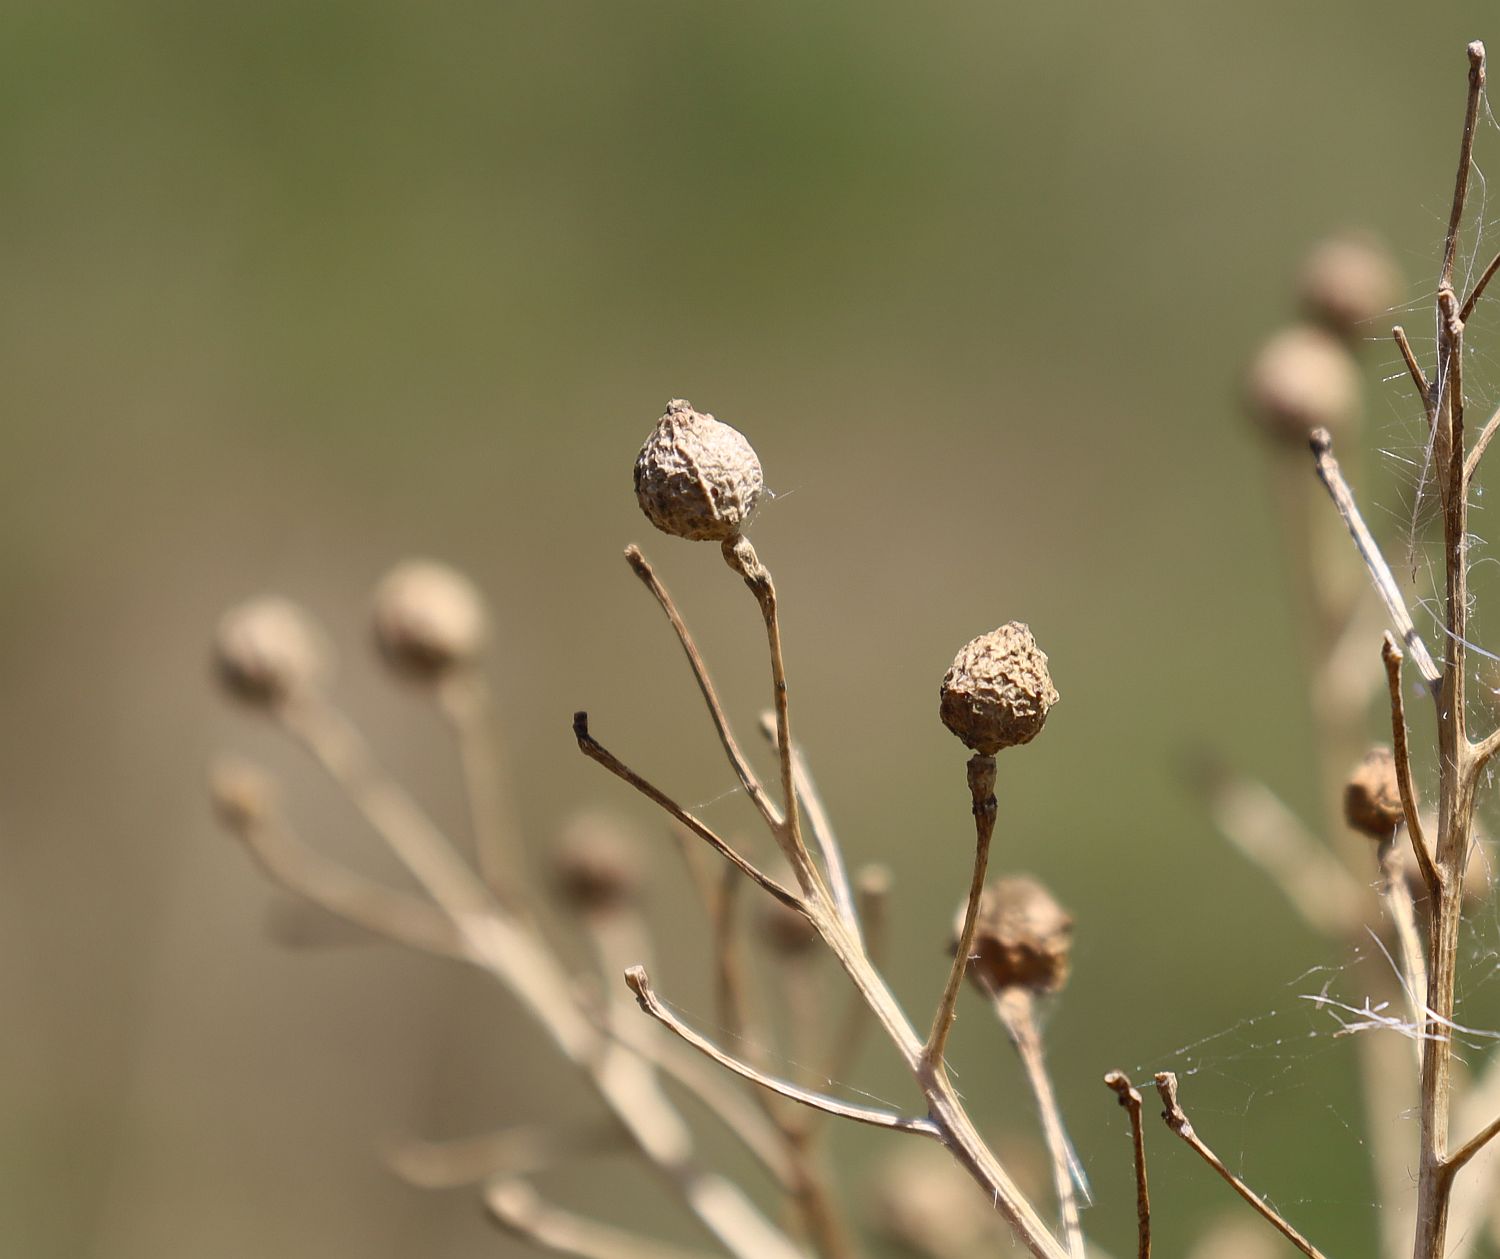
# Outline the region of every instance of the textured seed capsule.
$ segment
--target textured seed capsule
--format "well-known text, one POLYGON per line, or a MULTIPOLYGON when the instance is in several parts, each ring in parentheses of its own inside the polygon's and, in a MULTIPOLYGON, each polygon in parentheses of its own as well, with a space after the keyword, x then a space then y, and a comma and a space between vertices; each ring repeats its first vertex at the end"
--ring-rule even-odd
POLYGON ((247 702, 261 705, 277 703, 315 686, 327 673, 328 653, 321 632, 300 607, 281 597, 261 597, 234 607, 221 618, 214 640, 213 657, 219 680, 232 695, 247 702))
POLYGON ((973 640, 960 650, 943 680, 940 692, 940 715, 947 728, 973 750, 984 755, 994 755, 999 749, 1029 742, 1041 731, 1050 708, 1060 699, 1049 674, 1046 656, 1038 647, 1029 627, 1017 622, 1011 622, 990 633, 973 640))
POLYGON ((1299 286, 1303 303, 1312 317, 1348 340, 1363 334, 1374 321, 1391 310, 1401 299, 1402 277, 1388 250, 1373 235, 1348 231, 1319 242, 1303 263, 1299 286))
POLYGON ((699 414, 686 400, 672 400, 638 455, 634 473, 636 494, 643 512, 658 529, 685 539, 722 541, 737 535, 755 509, 763 489, 762 467, 750 443, 739 431, 707 414, 699 414))
POLYGON ((640 891, 641 858, 635 840, 609 815, 586 811, 575 816, 566 823, 558 837, 552 853, 553 882, 562 901, 570 907, 581 912, 607 912, 636 899, 640 891))
POLYGON ((375 592, 372 617, 375 640, 384 658, 396 669, 416 677, 434 678, 473 661, 482 649, 487 633, 487 620, 482 599, 470 579, 452 568, 434 561, 416 560, 401 563, 382 579, 375 592))
POLYGON ((1252 419, 1269 434, 1281 440, 1304 442, 1313 429, 1323 427, 1336 434, 1353 420, 1359 408, 1359 382, 1357 368, 1347 349, 1329 332, 1310 326, 1297 326, 1278 333, 1265 344, 1250 365, 1246 387, 1246 400, 1252 419))
POLYGON ((1405 818, 1392 749, 1385 746, 1378 746, 1371 749, 1353 771, 1346 783, 1344 794, 1344 818, 1352 829, 1371 838, 1382 841, 1389 839, 1405 818))
MULTIPOLYGON (((992 991, 1018 987, 1037 993, 1053 993, 1063 988, 1069 975, 1073 920, 1040 882, 1025 875, 998 879, 983 890, 976 919, 976 929, 967 973, 980 987, 992 991)), ((954 931, 955 944, 961 932, 966 905, 960 908, 954 931)))

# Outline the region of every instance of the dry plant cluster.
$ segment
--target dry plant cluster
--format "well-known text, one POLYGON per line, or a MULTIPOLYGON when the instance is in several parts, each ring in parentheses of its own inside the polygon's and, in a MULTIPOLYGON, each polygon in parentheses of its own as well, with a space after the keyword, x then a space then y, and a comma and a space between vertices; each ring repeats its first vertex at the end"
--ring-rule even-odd
MULTIPOLYGON (((546 1251, 595 1259, 641 1259, 685 1253, 543 1200, 532 1178, 562 1161, 623 1146, 653 1167, 721 1250, 742 1259, 849 1259, 862 1251, 823 1156, 822 1122, 831 1117, 903 1133, 944 1151, 978 1189, 962 1194, 937 1166, 903 1164, 882 1191, 881 1225, 911 1251, 941 1258, 1009 1250, 1006 1235, 1038 1259, 1085 1259, 1078 1170, 1053 1093, 1036 1010, 1067 983, 1072 920, 1043 885, 1022 875, 986 881, 997 818, 996 761, 1039 737, 1058 694, 1032 631, 1011 621, 964 644, 940 684, 940 719, 969 751, 964 780, 974 821, 972 878, 953 925, 953 957, 932 1012, 917 1024, 897 1001, 878 966, 889 876, 879 868, 851 870, 793 733, 776 584, 744 530, 763 492, 760 461, 742 433, 676 399, 652 430, 635 463, 636 496, 650 522, 666 533, 712 545, 751 594, 764 627, 773 706, 760 725, 775 751, 776 779, 763 782, 745 753, 677 603, 638 547, 624 553, 680 644, 725 757, 768 834, 774 859, 724 835, 597 738, 587 712, 572 718, 580 753, 670 818, 709 923, 720 1044, 686 1023, 654 989, 638 892, 642 861, 608 817, 578 818, 550 848, 550 884, 593 949, 598 974, 578 976, 540 918, 496 773, 495 728, 481 668, 487 621, 480 597, 465 577, 430 561, 400 565, 376 590, 372 629, 384 660, 431 697, 453 729, 470 802, 471 844, 457 845, 385 770, 330 696, 325 639, 294 604, 261 598, 226 614, 214 655, 221 684, 307 749, 411 874, 421 895, 381 884, 300 842, 264 774, 238 761, 217 766, 212 783, 218 812, 277 884, 357 926, 423 952, 464 961, 498 980, 596 1094, 608 1121, 588 1131, 518 1127, 461 1142, 408 1144, 392 1156, 397 1172, 422 1186, 480 1185, 494 1221, 546 1251), (946 1049, 965 978, 992 1008, 1026 1070, 1052 1175, 1048 1202, 1023 1191, 955 1090, 946 1049), (834 1097, 808 1080, 845 1078, 862 1036, 878 1030, 901 1056, 921 1103, 906 1112, 834 1097), (679 1100, 685 1093, 741 1141, 788 1203, 776 1217, 704 1161, 679 1100), (744 953, 753 936, 771 960, 796 1043, 770 1059, 744 953), (849 980, 848 1006, 829 1002, 808 962, 824 949, 849 980), (747 884, 762 898, 751 933, 740 902, 747 884), (773 1062, 814 1062, 816 1077, 788 1078, 773 1062)), ((1294 911, 1319 932, 1346 943, 1372 930, 1392 942, 1392 991, 1375 994, 1357 1045, 1372 1115, 1410 1110, 1417 1118, 1415 1151, 1373 1139, 1383 1255, 1433 1259, 1468 1253, 1495 1212, 1496 1180, 1463 1172, 1500 1130, 1500 1064, 1472 1072, 1455 1060, 1455 995, 1478 792, 1500 733, 1472 734, 1468 512, 1471 487, 1500 411, 1470 437, 1463 373, 1465 328, 1500 258, 1464 293, 1454 284, 1484 82, 1484 48, 1471 44, 1463 138, 1435 302, 1437 358, 1424 369, 1399 326, 1394 334, 1426 418, 1425 476, 1440 510, 1442 572, 1441 641, 1427 645, 1334 457, 1334 436, 1351 433, 1359 380, 1350 354, 1361 328, 1392 305, 1396 280, 1382 254, 1361 238, 1330 241, 1310 260, 1303 287, 1313 319, 1274 338, 1253 364, 1247 400, 1271 441, 1308 615, 1313 700, 1334 816, 1305 826, 1267 788, 1214 765, 1199 780, 1220 829, 1283 888, 1294 911), (1407 701, 1431 703, 1436 807, 1422 811, 1413 770, 1407 701), (1367 750, 1362 732, 1374 686, 1389 700, 1390 745, 1367 750), (1321 545, 1327 493, 1356 545, 1335 555, 1321 545)), ((1314 1259, 1322 1252, 1228 1168, 1192 1126, 1170 1072, 1154 1077, 1166 1124, 1287 1243, 1314 1259)), ((1123 1072, 1105 1078, 1130 1116, 1140 1259, 1152 1252, 1142 1095, 1123 1072)), ((1204 1254, 1245 1255, 1224 1239, 1204 1241, 1204 1254)))

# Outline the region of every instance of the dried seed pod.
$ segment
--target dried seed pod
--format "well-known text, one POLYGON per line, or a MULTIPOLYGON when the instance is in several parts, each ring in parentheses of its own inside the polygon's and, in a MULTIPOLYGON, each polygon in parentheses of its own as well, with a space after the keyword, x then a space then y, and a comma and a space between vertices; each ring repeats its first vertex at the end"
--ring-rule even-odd
POLYGON ((760 909, 759 922, 762 938, 773 951, 788 958, 806 955, 816 946, 820 938, 817 931, 804 914, 780 901, 768 899, 760 909))
POLYGON ((281 597, 261 597, 234 607, 223 616, 217 628, 213 646, 214 663, 219 680, 229 693, 246 702, 261 705, 275 704, 315 687, 327 675, 329 654, 321 631, 299 606, 281 597))
POLYGON ((1050 677, 1046 655, 1039 648, 1027 625, 1011 622, 970 642, 960 650, 943 680, 940 692, 940 715, 947 728, 975 752, 992 756, 1001 748, 1028 743, 1041 731, 1050 708, 1060 699, 1050 677))
POLYGON ((447 566, 427 559, 402 562, 379 582, 374 596, 372 618, 375 639, 382 655, 395 669, 414 677, 430 680, 473 662, 483 647, 487 632, 487 620, 481 596, 469 578, 447 566))
POLYGON ((1371 233, 1354 231, 1337 234, 1317 244, 1304 261, 1298 283, 1302 301, 1311 316, 1347 340, 1355 339, 1376 319, 1390 311, 1400 300, 1403 284, 1400 272, 1388 249, 1371 233))
POLYGON ((1323 427, 1335 433, 1351 424, 1359 408, 1360 386, 1356 364, 1343 344, 1334 335, 1314 326, 1296 326, 1276 334, 1262 347, 1249 368, 1245 395, 1252 419, 1268 434, 1282 441, 1305 442, 1314 428, 1323 427))
MULTIPOLYGON (((974 940, 967 973, 981 988, 991 992, 1018 987, 1038 994, 1058 992, 1066 983, 1070 968, 1073 920, 1040 882, 1026 875, 1001 878, 984 888, 978 910, 974 940)), ((955 948, 962 929, 966 904, 960 907, 954 930, 955 948)))
POLYGON ((1350 774, 1345 786, 1343 803, 1345 820, 1352 829, 1375 840, 1387 841, 1404 821, 1405 814, 1400 794, 1394 755, 1389 746, 1376 746, 1370 750, 1350 774))
POLYGON ((763 489, 762 467, 750 443, 739 431, 707 414, 700 414, 685 400, 673 399, 641 449, 635 465, 634 480, 638 502, 649 520, 660 530, 686 539, 723 541, 738 535, 757 505, 763 489))
POLYGON ((993 1223, 994 1217, 982 1197, 974 1194, 972 1183, 945 1152, 917 1144, 889 1157, 878 1169, 870 1199, 877 1205, 877 1223, 886 1236, 917 1253, 951 1259, 983 1253, 993 1249, 998 1236, 993 1223))
POLYGON ((640 892, 641 861, 638 844, 612 816, 596 812, 584 812, 574 816, 565 824, 556 841, 552 855, 553 882, 560 899, 571 908, 585 913, 608 912, 635 900, 640 892))
POLYGON ((267 774, 257 767, 241 760, 225 758, 210 767, 209 782, 210 797, 216 815, 227 828, 238 833, 262 824, 269 815, 275 800, 275 786, 267 774))

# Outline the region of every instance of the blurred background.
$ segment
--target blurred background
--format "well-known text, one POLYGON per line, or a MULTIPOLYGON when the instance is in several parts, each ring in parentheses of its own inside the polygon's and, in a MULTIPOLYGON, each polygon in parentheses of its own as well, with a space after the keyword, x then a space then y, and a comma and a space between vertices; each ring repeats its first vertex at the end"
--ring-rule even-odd
MULTIPOLYGON (((1298 1000, 1354 963, 1294 919, 1276 889, 1220 841, 1181 768, 1210 749, 1321 817, 1298 624, 1264 442, 1239 418, 1237 384, 1254 346, 1293 315, 1299 259, 1326 231, 1357 223, 1392 242, 1417 311, 1431 295, 1457 148, 1467 39, 1499 36, 1489 5, 1164 1, 1132 5, 600 2, 265 0, 258 4, 11 0, 0 11, 0 371, 5 454, 0 467, 0 1250, 28 1258, 464 1256, 526 1254, 484 1222, 473 1192, 421 1193, 385 1171, 382 1143, 592 1112, 503 993, 463 970, 375 943, 295 950, 273 939, 278 897, 208 813, 204 765, 233 748, 275 769, 302 832, 326 851, 386 874, 358 820, 268 728, 214 695, 206 645, 223 608, 270 590, 307 604, 342 649, 341 699, 441 820, 462 820, 457 773, 439 720, 372 660, 365 621, 370 586, 397 559, 432 554, 467 570, 491 597, 509 770, 533 855, 580 805, 615 807, 658 847, 659 987, 701 1025, 711 1018, 700 924, 657 820, 574 749, 568 717, 587 706, 602 739, 731 831, 745 820, 674 642, 619 555, 638 540, 673 586, 747 732, 767 697, 757 613, 712 551, 652 534, 629 490, 633 456, 669 397, 685 397, 751 436, 773 492, 752 533, 782 592, 796 720, 851 857, 893 868, 891 980, 920 1022, 936 995, 971 846, 962 748, 936 722, 936 686, 959 644, 1014 617, 1036 631, 1063 697, 1042 739, 1002 760, 998 866, 1041 874, 1078 918, 1074 982, 1047 1017, 1057 1087, 1097 1198, 1087 1229, 1116 1255, 1134 1244, 1128 1141, 1102 1072, 1197 1071, 1183 1095, 1206 1137, 1329 1252, 1371 1252, 1372 1198, 1352 1047, 1298 1000)), ((955 1037, 964 1090, 991 1131, 1024 1162, 1033 1123, 1006 1042, 975 1001, 955 1037)), ((615 1160, 567 1170, 543 1182, 556 1200, 680 1241, 698 1238, 642 1174, 615 1160)), ((1180 1255, 1231 1200, 1153 1124, 1159 1246, 1180 1255)), ((1420 418, 1380 325, 1365 356, 1370 449, 1409 452, 1420 418)), ((832 1128, 843 1189, 857 1201, 896 1137, 832 1128)), ((1411 481, 1397 458, 1371 461, 1365 484, 1376 525, 1403 528, 1411 481)), ((1466 1022, 1500 1026, 1486 999, 1500 936, 1491 912, 1480 920, 1466 1022)), ((910 1105, 894 1055, 872 1042, 847 1085, 910 1105)), ((1474 325, 1476 408, 1491 399, 1494 318, 1474 325)), ((1500 136, 1487 114, 1477 163, 1500 169, 1500 136)))

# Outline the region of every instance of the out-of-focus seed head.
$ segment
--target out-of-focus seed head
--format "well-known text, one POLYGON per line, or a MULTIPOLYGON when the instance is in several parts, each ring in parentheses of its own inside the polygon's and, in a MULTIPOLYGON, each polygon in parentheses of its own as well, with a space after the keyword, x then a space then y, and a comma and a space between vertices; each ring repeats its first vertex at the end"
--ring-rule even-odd
POLYGON ((1376 746, 1370 750, 1353 770, 1346 782, 1343 799, 1345 820, 1352 829, 1375 840, 1384 841, 1390 839, 1405 816, 1400 794, 1394 755, 1389 746, 1376 746))
POLYGON ((270 706, 313 688, 327 677, 330 654, 321 631, 299 606, 283 598, 270 596, 257 598, 232 608, 221 618, 214 638, 213 657, 218 679, 230 694, 248 703, 270 706))
POLYGON ((1306 325, 1287 329, 1270 338, 1252 361, 1246 381, 1246 400, 1252 419, 1268 434, 1282 441, 1305 443, 1311 431, 1322 426, 1335 434, 1352 423, 1359 410, 1360 386, 1357 367, 1347 348, 1332 334, 1320 328, 1306 325))
POLYGON ((959 651, 940 688, 940 715, 947 728, 975 752, 992 756, 1001 748, 1028 743, 1041 731, 1049 710, 1060 699, 1050 677, 1047 660, 1026 624, 1011 622, 970 642, 959 651))
POLYGON ((644 444, 635 463, 634 480, 638 502, 649 520, 660 530, 686 539, 723 541, 738 535, 757 505, 763 489, 762 467, 750 443, 738 430, 696 410, 685 400, 673 399, 644 444))
POLYGON ((474 661, 482 649, 487 635, 487 618, 481 596, 469 578, 448 566, 427 559, 403 562, 382 578, 375 591, 372 613, 374 637, 382 655, 396 670, 429 681, 474 661))
POLYGON ((242 833, 263 823, 269 815, 275 803, 275 787, 270 777, 257 767, 239 759, 225 758, 210 766, 209 781, 210 798, 217 818, 231 831, 242 833))
POLYGON ((769 899, 762 907, 760 913, 761 936, 772 951, 789 958, 803 956, 812 951, 820 939, 817 931, 803 914, 780 901, 769 899))
POLYGON ((642 862, 639 847, 633 835, 627 833, 616 819, 604 813, 589 811, 576 814, 566 822, 557 838, 552 855, 553 882, 560 899, 569 907, 584 913, 610 912, 636 900, 640 894, 642 862))
MULTIPOLYGON (((983 890, 976 920, 976 929, 967 974, 979 987, 990 992, 1020 987, 1037 994, 1054 993, 1063 988, 1069 976, 1073 920, 1040 882, 1026 875, 998 879, 983 890)), ((963 926, 966 904, 960 907, 954 928, 955 946, 963 926)))
POLYGON ((1285 1245, 1262 1222, 1242 1212, 1226 1215, 1210 1226, 1202 1235, 1189 1253, 1188 1259, 1281 1259, 1285 1245))
POLYGON ((1378 238, 1367 232, 1350 231, 1333 235, 1315 246, 1303 263, 1299 280, 1300 297, 1310 316, 1347 340, 1358 338, 1378 318, 1390 311, 1401 299, 1403 280, 1394 259, 1378 238))
POLYGON ((878 1226, 889 1238, 916 1253, 955 1258, 993 1251, 998 1238, 993 1222, 995 1218, 982 1197, 973 1193, 972 1183, 945 1152, 914 1143, 888 1158, 877 1170, 869 1197, 876 1205, 878 1226))

